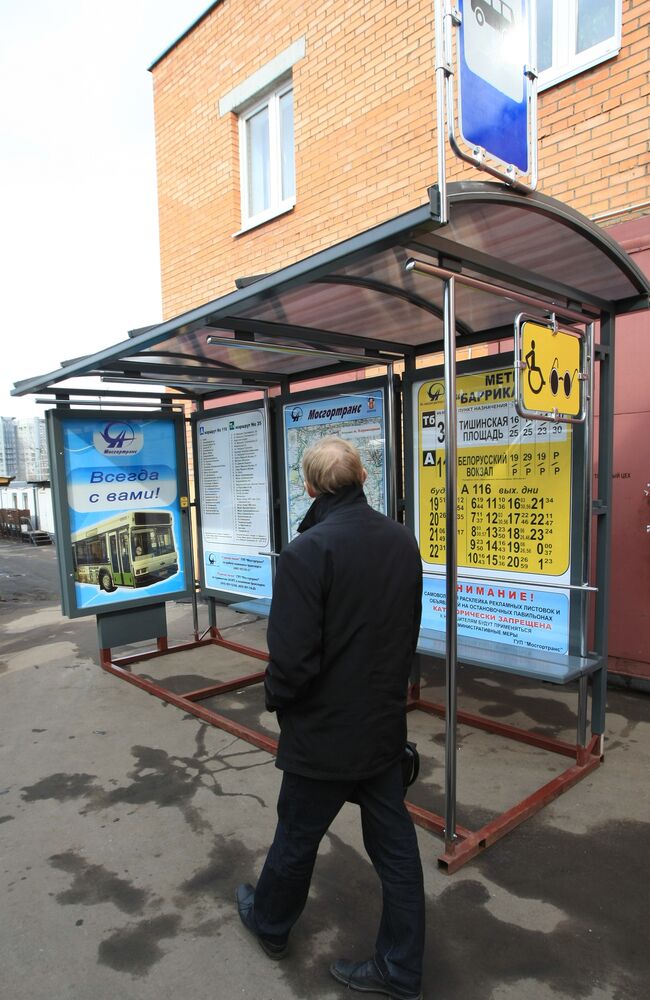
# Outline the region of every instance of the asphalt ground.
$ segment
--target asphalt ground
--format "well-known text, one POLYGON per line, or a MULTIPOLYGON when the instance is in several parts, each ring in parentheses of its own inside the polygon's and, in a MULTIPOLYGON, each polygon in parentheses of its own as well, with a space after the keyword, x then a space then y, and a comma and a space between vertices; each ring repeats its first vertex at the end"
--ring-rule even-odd
MULTIPOLYGON (((370 954, 380 909, 379 885, 363 850, 356 807, 346 805, 323 842, 307 907, 292 936, 290 955, 280 963, 269 960, 240 924, 232 899, 238 882, 255 881, 273 832, 280 775, 269 755, 133 687, 99 669, 94 618, 67 620, 60 615, 55 550, 0 540, 0 999, 5 1000, 237 1000, 334 1000, 352 995, 328 976, 329 962, 340 957, 363 959, 370 954)), ((605 764, 454 875, 444 875, 435 864, 442 844, 435 835, 418 830, 427 894, 426 1000, 636 1000, 647 997, 650 977, 648 889, 650 885, 650 699, 647 694, 609 690, 605 764)), ((554 754, 460 725, 458 733, 458 821, 475 828, 553 777, 567 762, 554 754)), ((459 707, 563 739, 574 739, 576 691, 464 668, 460 670, 459 707)), ((146 661, 134 669, 178 691, 255 672, 260 662, 212 646, 146 661)), ((418 804, 442 811, 444 727, 438 719, 412 712, 408 723, 422 756, 422 775, 408 796, 418 804)), ((209 703, 223 714, 263 731, 275 733, 275 719, 265 712, 260 688, 251 686, 209 703)), ((228 638, 264 649, 265 622, 220 609, 218 623, 228 638)), ((191 606, 171 603, 167 610, 171 643, 191 639, 191 606)), ((443 700, 442 671, 434 667, 426 672, 426 697, 443 700)))

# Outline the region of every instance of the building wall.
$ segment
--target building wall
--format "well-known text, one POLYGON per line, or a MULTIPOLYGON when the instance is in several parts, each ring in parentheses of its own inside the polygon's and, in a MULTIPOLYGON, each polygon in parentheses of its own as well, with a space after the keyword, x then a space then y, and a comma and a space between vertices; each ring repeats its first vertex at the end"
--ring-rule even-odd
MULTIPOLYGON (((650 678, 650 469, 650 390, 647 374, 650 369, 650 312, 619 318, 616 328, 614 452, 613 461, 612 504, 613 508, 610 599, 611 604, 609 646, 611 667, 620 674, 650 678)), ((642 270, 650 277, 650 215, 614 226, 611 233, 625 248, 642 270)))
POLYGON ((15 477, 17 472, 17 457, 16 426, 14 418, 8 417, 0 417, 0 476, 11 477, 15 477))
MULTIPOLYGON (((163 307, 167 319, 233 290, 235 277, 276 270, 425 202, 428 187, 436 180, 434 3, 430 0, 262 0, 254 5, 240 0, 223 0, 153 68, 157 147, 163 307), (307 55, 293 67, 296 159, 296 206, 292 211, 241 235, 239 182, 237 118, 233 113, 219 116, 218 100, 303 36, 307 55)), ((650 74, 650 0, 622 0, 622 46, 619 55, 542 92, 539 98, 539 191, 565 202, 608 228, 646 269, 650 235, 650 74)), ((650 407, 648 316, 628 316, 619 323, 617 339, 614 512, 610 646, 615 665, 636 663, 645 677, 650 671, 650 618, 647 605, 647 583, 650 578, 650 502, 643 492, 650 480, 647 423, 650 407), (631 591, 630 578, 640 583, 631 591)), ((481 179, 486 176, 448 155, 448 179, 481 179)))
MULTIPOLYGON (((429 0, 324 0, 262 0, 254 5, 240 0, 223 0, 152 69, 154 83, 164 316, 171 317, 233 289, 234 277, 274 270, 423 203, 436 175, 433 3, 429 0), (306 56, 293 67, 297 202, 293 211, 239 236, 240 210, 237 120, 234 113, 219 117, 218 100, 302 36, 306 41, 306 56)), ((605 215, 604 222, 650 212, 648 200, 650 0, 623 0, 623 46, 618 56, 541 93, 539 103, 540 191, 565 201, 592 218, 605 215)), ((485 176, 450 157, 449 179, 485 176)))
POLYGON ((33 484, 22 482, 17 482, 5 487, 0 487, 0 509, 28 511, 33 528, 46 531, 54 536, 54 522, 52 502, 51 487, 47 486, 37 486, 33 484))
POLYGON ((22 480, 49 480, 49 461, 46 430, 44 417, 16 419, 17 467, 16 476, 22 480))

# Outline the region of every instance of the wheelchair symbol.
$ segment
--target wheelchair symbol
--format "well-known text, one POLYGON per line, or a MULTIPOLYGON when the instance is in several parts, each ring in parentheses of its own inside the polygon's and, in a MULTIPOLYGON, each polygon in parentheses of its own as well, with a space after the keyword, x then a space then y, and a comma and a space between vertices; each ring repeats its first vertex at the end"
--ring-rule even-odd
MULTIPOLYGON (((576 367, 572 373, 568 370, 561 374, 559 368, 559 360, 557 355, 553 361, 549 376, 548 382, 552 395, 557 396, 561 389, 568 400, 571 396, 575 378, 579 376, 579 372, 576 367)), ((531 393, 540 394, 547 382, 541 368, 536 364, 535 347, 535 341, 531 339, 531 348, 525 356, 528 386, 531 393)))
POLYGON ((525 360, 527 368, 527 378, 530 391, 534 394, 539 394, 546 384, 541 368, 535 364, 535 341, 531 339, 531 349, 525 356, 525 360))

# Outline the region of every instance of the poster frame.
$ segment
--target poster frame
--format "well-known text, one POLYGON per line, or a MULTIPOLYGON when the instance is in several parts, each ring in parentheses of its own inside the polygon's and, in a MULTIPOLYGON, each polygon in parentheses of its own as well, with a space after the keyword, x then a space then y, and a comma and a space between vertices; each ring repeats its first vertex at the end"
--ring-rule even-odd
POLYGON ((202 597, 208 597, 225 604, 231 604, 243 600, 269 600, 265 598, 256 598, 246 594, 209 587, 206 582, 202 533, 202 517, 200 483, 198 436, 197 425, 202 420, 230 416, 234 414, 260 412, 266 425, 265 431, 267 486, 269 497, 269 531, 272 581, 274 579, 277 526, 275 513, 276 481, 273 458, 273 422, 274 416, 272 407, 265 406, 263 399, 246 401, 197 411, 191 414, 191 433, 193 461, 193 480, 197 529, 196 536, 196 548, 198 559, 198 576, 199 592, 202 597))
POLYGON ((45 412, 52 484, 53 511, 55 524, 57 559, 61 589, 61 605, 63 614, 70 618, 97 616, 141 608, 145 606, 186 599, 192 596, 194 587, 192 558, 190 542, 189 501, 184 418, 182 414, 168 411, 100 410, 51 408, 45 412), (181 548, 185 571, 185 587, 181 590, 136 596, 94 607, 79 607, 76 596, 72 550, 72 528, 67 493, 68 486, 64 434, 65 425, 78 420, 86 420, 104 424, 108 421, 140 422, 165 421, 173 425, 176 456, 175 470, 179 505, 181 536, 177 541, 181 548))
MULTIPOLYGON (((569 583, 557 584, 557 590, 566 589, 568 601, 567 655, 584 655, 588 620, 583 594, 575 588, 588 586, 587 560, 589 543, 583 531, 585 508, 589 501, 584 470, 587 457, 591 468, 592 458, 586 454, 585 423, 572 424, 571 495, 569 537, 569 583)), ((405 505, 405 523, 413 532, 419 544, 419 532, 415 517, 416 497, 416 458, 414 446, 417 412, 413 399, 413 388, 415 384, 433 379, 443 380, 444 364, 407 371, 403 377, 405 505)), ((514 368, 514 352, 485 355, 457 363, 457 377, 507 368, 514 368)), ((517 579, 524 585, 529 578, 525 573, 508 577, 507 572, 497 571, 494 575, 487 570, 480 579, 499 581, 517 579)), ((472 642, 485 642, 486 653, 491 647, 490 640, 473 637, 472 642)), ((511 651, 518 648, 510 643, 498 644, 511 651)), ((458 566, 458 578, 465 576, 464 567, 458 566)), ((549 577, 546 587, 553 588, 553 578, 549 577)), ((530 586, 542 586, 538 580, 530 586)), ((479 576, 476 571, 467 578, 479 576)))
POLYGON ((381 389, 384 394, 384 442, 386 489, 386 514, 395 520, 397 512, 392 502, 390 486, 394 465, 399 469, 399 456, 392 453, 391 444, 391 436, 397 442, 402 438, 400 434, 391 435, 389 424, 390 414, 395 411, 388 404, 389 392, 393 391, 389 377, 384 375, 348 382, 342 382, 298 392, 286 392, 273 399, 276 416, 276 459, 278 483, 280 534, 282 548, 290 543, 288 516, 285 438, 283 417, 284 407, 293 403, 319 402, 324 399, 335 398, 381 389))

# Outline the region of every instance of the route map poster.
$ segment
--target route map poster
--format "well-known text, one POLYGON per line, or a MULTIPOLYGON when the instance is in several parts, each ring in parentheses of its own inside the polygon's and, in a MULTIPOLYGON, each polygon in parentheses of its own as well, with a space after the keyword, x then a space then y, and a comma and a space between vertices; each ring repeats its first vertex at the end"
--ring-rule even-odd
MULTIPOLYGON (((457 523, 458 539, 458 634, 560 653, 569 651, 569 601, 566 591, 549 589, 548 584, 568 584, 570 577, 572 429, 569 424, 522 420, 515 411, 513 369, 507 368, 460 375, 457 380, 458 435, 457 523)), ((444 382, 438 377, 413 384, 415 471, 415 521, 424 570, 423 627, 444 631, 444 609, 446 539, 444 382)))
POLYGON ((205 586, 210 590, 269 599, 272 593, 271 544, 266 422, 263 409, 203 417, 196 424, 198 490, 200 506, 202 556, 205 586))
POLYGON ((283 408, 283 419, 287 492, 286 500, 289 541, 296 536, 298 527, 312 502, 304 488, 302 468, 302 456, 307 447, 324 436, 335 435, 349 441, 358 448, 368 476, 364 489, 369 505, 383 513, 387 513, 387 475, 385 435, 384 390, 379 388, 352 394, 288 403, 283 408))

